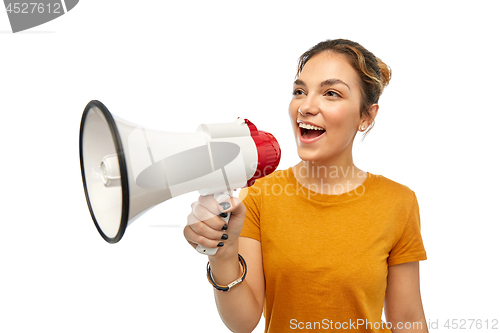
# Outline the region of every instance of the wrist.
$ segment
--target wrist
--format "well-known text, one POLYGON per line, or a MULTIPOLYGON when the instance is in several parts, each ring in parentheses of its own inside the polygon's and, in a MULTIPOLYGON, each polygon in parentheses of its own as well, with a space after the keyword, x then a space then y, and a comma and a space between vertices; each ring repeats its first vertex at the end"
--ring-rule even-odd
POLYGON ((218 249, 216 254, 214 255, 208 256, 208 258, 211 264, 216 262, 220 262, 238 260, 238 252, 239 244, 237 240, 235 241, 225 240, 223 246, 219 248, 218 249))
POLYGON ((228 251, 222 256, 209 256, 209 264, 211 268, 211 273, 214 280, 217 284, 222 285, 227 285, 232 282, 241 277, 243 270, 242 266, 241 266, 237 251, 228 251))
MULTIPOLYGON (((207 277, 209 281, 216 290, 223 291, 228 291, 233 287, 237 285, 242 282, 245 278, 247 274, 247 267, 246 263, 244 259, 241 255, 238 255, 239 264, 240 270, 240 274, 238 278, 229 283, 225 284, 220 284, 215 281, 212 273, 210 263, 207 264, 207 277)), ((222 274, 220 274, 220 276, 225 276, 222 274)), ((218 278, 222 279, 221 277, 218 278)))

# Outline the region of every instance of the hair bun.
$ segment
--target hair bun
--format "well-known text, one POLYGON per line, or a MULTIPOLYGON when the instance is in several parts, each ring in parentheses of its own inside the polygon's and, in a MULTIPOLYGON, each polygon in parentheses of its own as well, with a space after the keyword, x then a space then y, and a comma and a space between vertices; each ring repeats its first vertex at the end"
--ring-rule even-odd
POLYGON ((392 77, 392 71, 389 66, 386 65, 381 59, 377 57, 377 60, 380 71, 380 77, 383 89, 384 88, 389 84, 389 82, 392 77))

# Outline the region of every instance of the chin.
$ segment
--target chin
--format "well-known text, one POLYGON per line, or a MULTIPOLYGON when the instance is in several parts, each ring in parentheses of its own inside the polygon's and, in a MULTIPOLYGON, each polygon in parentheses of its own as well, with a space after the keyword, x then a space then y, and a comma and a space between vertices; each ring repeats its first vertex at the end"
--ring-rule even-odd
POLYGON ((302 147, 297 147, 297 152, 301 160, 311 162, 317 163, 326 162, 330 162, 340 157, 338 153, 334 153, 334 149, 330 149, 326 152, 320 149, 305 149, 302 147))
POLYGON ((297 151, 300 158, 303 161, 315 162, 321 160, 321 158, 320 154, 317 153, 319 152, 307 151, 303 150, 305 149, 298 148, 297 151))

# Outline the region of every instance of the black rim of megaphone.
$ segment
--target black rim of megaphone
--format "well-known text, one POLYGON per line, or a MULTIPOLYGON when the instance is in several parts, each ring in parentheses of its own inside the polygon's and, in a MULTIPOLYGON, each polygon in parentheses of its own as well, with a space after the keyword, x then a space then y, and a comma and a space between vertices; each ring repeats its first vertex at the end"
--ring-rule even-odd
POLYGON ((94 223, 100 234, 108 243, 117 243, 123 236, 128 223, 129 207, 129 191, 127 171, 123 147, 117 126, 111 114, 104 104, 96 100, 92 100, 87 105, 82 116, 80 129, 79 148, 81 170, 83 183, 87 204, 94 223), (108 237, 101 229, 94 214, 88 193, 83 160, 83 132, 86 118, 88 113, 93 107, 99 108, 106 120, 113 137, 113 139, 119 162, 121 180, 122 196, 122 208, 120 225, 119 230, 116 236, 112 238, 108 237))

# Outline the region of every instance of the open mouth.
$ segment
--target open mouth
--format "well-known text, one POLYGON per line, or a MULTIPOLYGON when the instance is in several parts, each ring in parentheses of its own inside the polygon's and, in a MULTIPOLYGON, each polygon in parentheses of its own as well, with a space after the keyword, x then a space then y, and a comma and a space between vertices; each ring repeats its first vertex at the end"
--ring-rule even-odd
POLYGON ((327 131, 319 127, 314 126, 302 123, 299 123, 299 128, 301 137, 308 140, 313 139, 320 136, 327 131))

